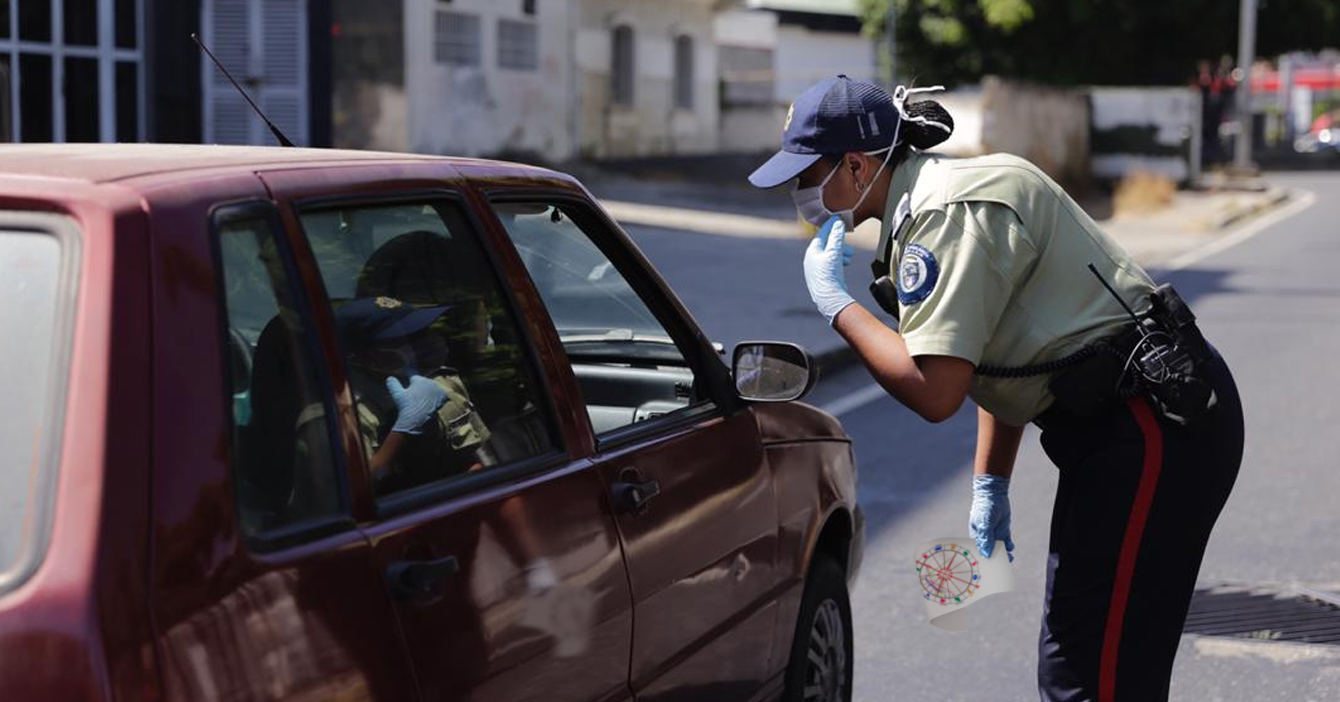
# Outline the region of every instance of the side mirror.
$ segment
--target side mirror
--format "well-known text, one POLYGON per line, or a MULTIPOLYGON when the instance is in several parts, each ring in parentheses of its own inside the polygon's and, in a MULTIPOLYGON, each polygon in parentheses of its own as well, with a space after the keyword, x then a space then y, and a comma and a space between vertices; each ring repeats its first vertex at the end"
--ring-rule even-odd
POLYGON ((801 347, 792 343, 751 341, 738 344, 733 351, 732 371, 737 391, 744 400, 758 402, 787 402, 802 398, 813 388, 818 379, 818 368, 808 353, 801 347))

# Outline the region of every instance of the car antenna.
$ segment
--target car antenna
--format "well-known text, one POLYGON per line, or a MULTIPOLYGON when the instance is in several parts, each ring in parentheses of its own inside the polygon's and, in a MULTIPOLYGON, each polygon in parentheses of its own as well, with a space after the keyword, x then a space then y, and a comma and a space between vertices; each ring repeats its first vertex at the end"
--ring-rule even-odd
POLYGON ((189 36, 205 54, 212 60, 215 65, 239 92, 254 111, 265 123, 282 147, 291 147, 295 146, 264 114, 244 89, 238 83, 212 52, 202 43, 197 34, 193 32, 189 36))

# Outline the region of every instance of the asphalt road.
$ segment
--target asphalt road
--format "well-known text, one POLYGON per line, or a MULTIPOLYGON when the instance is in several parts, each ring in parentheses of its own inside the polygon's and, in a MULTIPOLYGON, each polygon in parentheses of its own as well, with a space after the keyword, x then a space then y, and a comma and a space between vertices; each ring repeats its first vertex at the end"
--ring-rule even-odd
MULTIPOLYGON (((1340 395, 1340 173, 1272 175, 1275 184, 1316 194, 1314 205, 1186 268, 1156 277, 1171 281, 1191 301, 1208 338, 1220 349, 1235 373, 1245 406, 1247 433, 1244 466, 1217 526, 1201 568, 1200 583, 1302 583, 1340 593, 1340 395)), ((1047 529, 1057 482, 1056 470, 1041 451, 1036 429, 1028 430, 1012 481, 1013 531, 1018 547, 1018 590, 978 603, 982 623, 975 632, 944 632, 927 624, 914 573, 912 549, 924 540, 947 534, 966 534, 975 419, 971 405, 945 424, 929 425, 887 397, 870 399, 868 375, 859 366, 825 378, 807 401, 843 410, 840 418, 854 438, 860 469, 860 497, 869 519, 866 562, 852 599, 855 615, 855 699, 868 702, 1036 700, 1036 649, 1043 588, 1047 529)), ((1183 702, 1340 701, 1340 646, 1318 646, 1185 635, 1174 671, 1171 699, 1183 702)))

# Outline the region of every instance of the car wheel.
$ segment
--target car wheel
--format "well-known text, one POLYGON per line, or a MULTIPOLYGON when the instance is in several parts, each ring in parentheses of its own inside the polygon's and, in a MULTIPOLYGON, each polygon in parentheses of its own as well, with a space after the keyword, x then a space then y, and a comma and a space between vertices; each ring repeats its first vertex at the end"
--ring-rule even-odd
POLYGON ((833 558, 823 554, 816 554, 807 578, 785 678, 784 702, 850 702, 853 664, 851 611, 844 571, 833 558))

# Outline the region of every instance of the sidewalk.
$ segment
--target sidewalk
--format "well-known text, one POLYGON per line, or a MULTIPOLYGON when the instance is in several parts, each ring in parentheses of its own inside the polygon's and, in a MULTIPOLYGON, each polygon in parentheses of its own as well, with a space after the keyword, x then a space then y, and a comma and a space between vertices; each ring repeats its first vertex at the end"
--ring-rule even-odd
MULTIPOLYGON (((818 359, 825 372, 832 372, 857 360, 840 337, 829 328, 810 301, 801 272, 801 262, 810 234, 797 219, 787 190, 757 191, 743 182, 737 186, 720 175, 671 180, 634 178, 603 173, 584 175, 588 187, 622 225, 679 296, 709 337, 729 349, 742 340, 784 340, 799 343, 818 359)), ((1289 195, 1283 190, 1269 189, 1259 192, 1209 191, 1178 191, 1170 205, 1152 212, 1112 217, 1110 202, 1103 198, 1086 199, 1081 204, 1146 267, 1154 269, 1223 235, 1237 224, 1282 203, 1289 195)), ((848 238, 858 252, 848 272, 848 283, 854 297, 878 315, 883 314, 868 294, 871 255, 878 240, 879 224, 871 220, 860 227, 848 238)))

